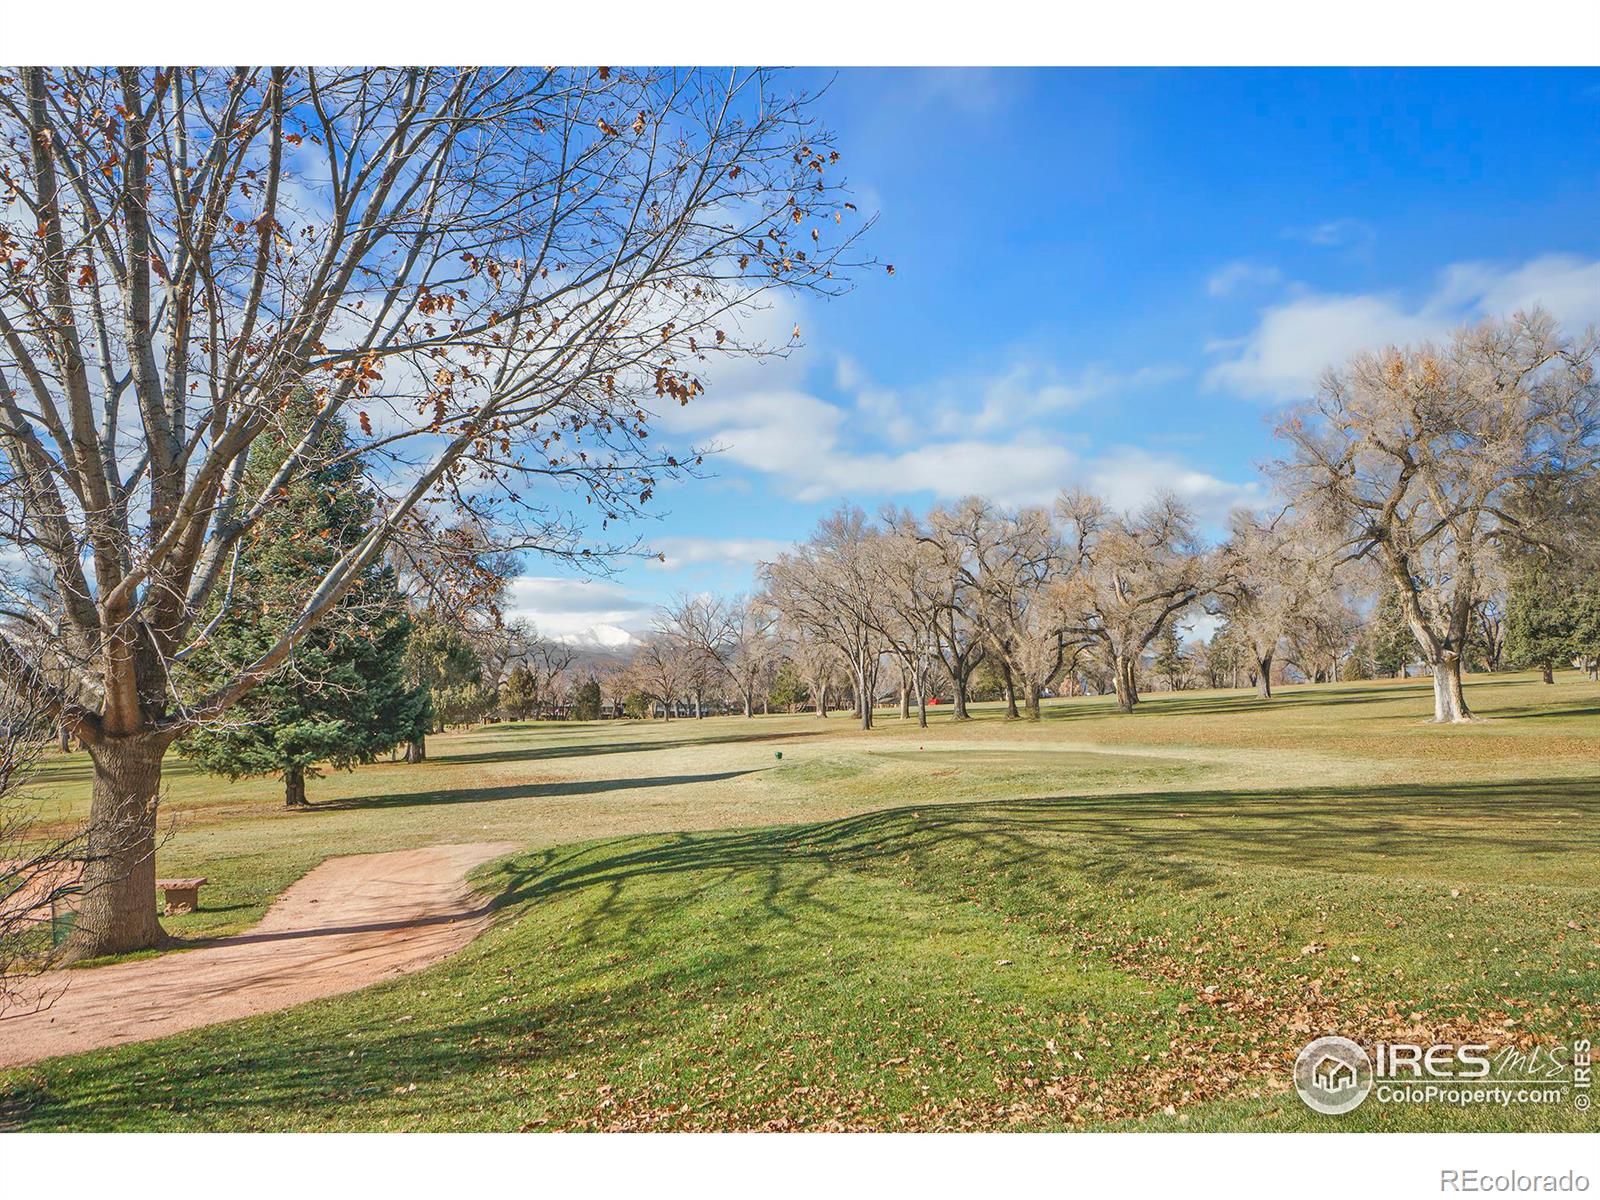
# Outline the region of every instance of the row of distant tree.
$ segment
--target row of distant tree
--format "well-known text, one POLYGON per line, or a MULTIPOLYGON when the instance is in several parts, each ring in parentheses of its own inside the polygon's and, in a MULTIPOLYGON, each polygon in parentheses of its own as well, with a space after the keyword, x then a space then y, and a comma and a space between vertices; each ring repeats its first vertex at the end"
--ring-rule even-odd
POLYGON ((874 701, 888 690, 925 723, 929 700, 945 696, 961 718, 981 671, 998 680, 1010 713, 1038 717, 1040 698, 1056 690, 1110 692, 1131 713, 1145 687, 1250 682, 1267 699, 1286 672, 1313 681, 1404 673, 1414 664, 1433 679, 1436 721, 1469 720, 1463 673, 1513 664, 1553 670, 1577 663, 1594 676, 1600 660, 1600 490, 1595 332, 1571 340, 1538 311, 1462 330, 1447 344, 1365 353, 1327 375, 1315 395, 1277 426, 1285 453, 1271 468, 1275 497, 1265 512, 1236 511, 1220 544, 1203 542, 1192 509, 1170 494, 1128 513, 1087 492, 1064 491, 1053 507, 1005 508, 977 496, 921 514, 887 509, 875 520, 848 505, 821 522, 811 538, 762 568, 762 591, 753 599, 683 598, 666 608, 629 669, 627 688, 657 710, 702 712, 708 695, 729 689, 748 713, 758 692, 805 697, 819 714, 844 695, 865 729, 872 726, 874 701), (1186 645, 1179 630, 1210 616, 1214 635, 1186 645))

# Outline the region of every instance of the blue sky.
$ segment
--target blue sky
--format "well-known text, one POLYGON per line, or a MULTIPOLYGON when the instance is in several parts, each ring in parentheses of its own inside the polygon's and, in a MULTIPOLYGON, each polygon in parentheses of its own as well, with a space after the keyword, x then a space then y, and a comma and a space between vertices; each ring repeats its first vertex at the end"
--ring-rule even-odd
POLYGON ((781 343, 798 322, 804 346, 782 361, 714 368, 707 397, 665 417, 667 437, 719 444, 709 478, 663 488, 662 516, 639 530, 669 557, 665 564, 630 563, 607 580, 579 584, 531 560, 513 603, 552 635, 644 627, 653 606, 677 591, 748 591, 754 561, 807 534, 818 517, 846 499, 870 510, 889 502, 920 508, 976 490, 1010 503, 1046 502, 1064 485, 1089 485, 1128 505, 1163 486, 1180 492, 1211 522, 1263 494, 1258 467, 1272 456, 1271 412, 1307 392, 1318 371, 1363 346, 1435 336, 1464 321, 1541 301, 1573 329, 1600 319, 1600 70, 1061 70, 856 70, 797 73, 794 86, 823 91, 818 110, 836 134, 861 208, 880 213, 870 248, 897 267, 894 277, 872 274, 842 301, 783 305, 761 316, 781 343))

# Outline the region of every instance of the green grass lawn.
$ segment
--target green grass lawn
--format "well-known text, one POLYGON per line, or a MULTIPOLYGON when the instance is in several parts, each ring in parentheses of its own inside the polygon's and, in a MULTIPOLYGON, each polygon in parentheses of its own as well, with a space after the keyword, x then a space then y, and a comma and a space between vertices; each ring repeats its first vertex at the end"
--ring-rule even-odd
MULTIPOLYGON (((1239 692, 1157 695, 1127 718, 1097 699, 1053 702, 1039 724, 1004 722, 995 712, 922 730, 889 716, 868 736, 837 716, 490 728, 431 740, 427 765, 380 765, 312 784, 320 810, 287 814, 272 781, 232 784, 173 769, 165 809, 176 821, 159 869, 211 876, 207 910, 169 923, 185 938, 239 927, 257 918, 271 897, 325 856, 451 841, 511 840, 529 848, 479 875, 503 907, 495 928, 450 962, 389 984, 278 1014, 0 1075, 0 1121, 36 1129, 515 1129, 1600 1128, 1570 1107, 1457 1110, 1366 1105, 1344 1119, 1315 1116, 1286 1089, 1293 1056, 1313 1035, 1540 1044, 1600 1031, 1600 687, 1569 673, 1554 687, 1521 675, 1473 679, 1468 698, 1487 719, 1462 729, 1428 726, 1432 689, 1413 680, 1292 689, 1269 704, 1239 692)), ((52 820, 70 821, 85 804, 86 763, 56 760, 39 789, 52 820)))

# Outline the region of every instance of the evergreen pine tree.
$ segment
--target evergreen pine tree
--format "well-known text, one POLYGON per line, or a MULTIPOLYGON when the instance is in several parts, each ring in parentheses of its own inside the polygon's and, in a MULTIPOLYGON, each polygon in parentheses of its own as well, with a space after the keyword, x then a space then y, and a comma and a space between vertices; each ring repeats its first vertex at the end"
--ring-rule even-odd
POLYGON ((792 714, 799 711, 799 707, 807 698, 806 686, 798 670, 793 663, 786 659, 781 664, 774 676, 768 695, 768 702, 792 714))
POLYGON ((517 664, 510 672, 501 687, 500 701, 508 716, 516 720, 525 720, 536 712, 539 699, 536 676, 525 664, 517 664))
POLYGON ((1392 584, 1385 582, 1369 625, 1371 657, 1375 671, 1392 677, 1399 676, 1416 656, 1415 640, 1407 622, 1398 590, 1392 584))
MULTIPOLYGON (((288 807, 305 805, 305 778, 324 764, 343 770, 370 761, 426 728, 427 699, 408 686, 402 667, 411 625, 392 570, 375 563, 279 670, 247 694, 222 723, 193 732, 178 744, 179 752, 212 772, 233 778, 281 773, 288 807)), ((289 482, 238 557, 231 584, 212 608, 208 636, 183 669, 198 681, 228 675, 266 651, 332 563, 364 535, 374 516, 374 501, 354 460, 338 461, 346 445, 343 426, 334 421, 325 430, 311 460, 328 464, 289 482)), ((260 494, 310 427, 316 410, 307 394, 295 393, 274 427, 253 444, 243 480, 244 494, 260 494)))
MULTIPOLYGON (((483 683, 483 664, 471 642, 458 627, 454 627, 427 610, 414 614, 412 634, 405 655, 405 669, 411 685, 427 696, 432 717, 431 732, 442 733, 447 724, 476 720, 495 699, 492 689, 483 683)), ((424 754, 420 732, 408 753, 408 761, 420 761, 424 754)))
POLYGON ((1538 667, 1545 683, 1553 683, 1553 669, 1570 661, 1576 651, 1575 642, 1579 629, 1579 594, 1568 586, 1554 567, 1540 556, 1530 554, 1522 557, 1510 573, 1506 604, 1506 653, 1511 662, 1520 667, 1538 667))
POLYGON ((1591 578, 1579 591, 1574 606, 1572 649, 1574 655, 1581 660, 1585 671, 1591 680, 1600 679, 1600 579, 1591 578))
POLYGON ((577 689, 574 705, 574 718, 583 721, 591 721, 600 719, 602 696, 598 680, 591 676, 577 689))
POLYGON ((1154 671, 1166 680, 1171 691, 1182 690, 1188 671, 1188 660, 1182 648, 1174 622, 1168 622, 1156 639, 1155 648, 1154 671))

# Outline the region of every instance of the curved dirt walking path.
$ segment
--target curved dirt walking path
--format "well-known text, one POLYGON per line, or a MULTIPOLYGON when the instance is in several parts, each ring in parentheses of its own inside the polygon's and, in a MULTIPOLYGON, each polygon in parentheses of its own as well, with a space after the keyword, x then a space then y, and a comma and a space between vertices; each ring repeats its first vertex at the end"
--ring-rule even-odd
POLYGON ((469 890, 464 877, 474 866, 517 849, 516 844, 496 843, 444 846, 328 859, 286 890, 258 925, 245 933, 152 959, 51 973, 36 980, 56 999, 42 1011, 0 1020, 0 1068, 14 1067, 50 1057, 156 1038, 184 1030, 284 1008, 324 996, 351 991, 428 965, 463 947, 485 927, 490 914, 469 890))

